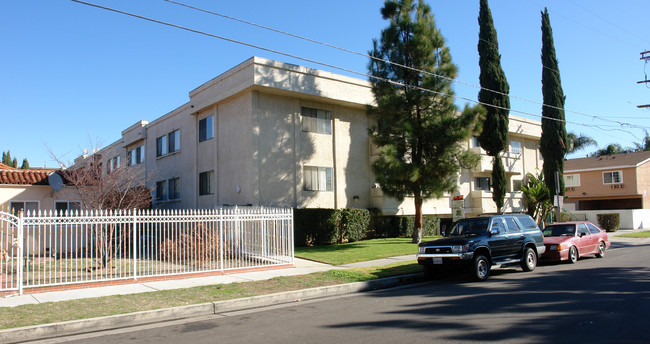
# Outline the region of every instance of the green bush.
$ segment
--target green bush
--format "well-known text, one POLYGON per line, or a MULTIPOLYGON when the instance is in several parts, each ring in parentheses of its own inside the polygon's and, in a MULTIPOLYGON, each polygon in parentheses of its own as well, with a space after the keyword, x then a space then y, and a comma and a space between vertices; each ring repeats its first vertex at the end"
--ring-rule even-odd
MULTIPOLYGON (((378 214, 373 214, 371 226, 368 237, 377 238, 412 237, 413 229, 415 218, 414 216, 382 216, 378 214)), ((423 216, 423 236, 430 236, 440 234, 440 219, 435 216, 423 216)))
POLYGON ((597 214, 597 221, 599 226, 604 229, 608 232, 614 232, 618 230, 620 226, 620 214, 616 213, 611 213, 609 214, 597 214))
POLYGON ((350 209, 294 209, 294 242, 296 246, 325 245, 346 242, 358 241, 366 237, 370 222, 370 211, 365 209, 348 208, 350 209))
POLYGON ((340 242, 346 241, 353 242, 361 240, 366 236, 370 223, 370 212, 366 209, 349 208, 345 209, 340 210, 339 234, 340 242))

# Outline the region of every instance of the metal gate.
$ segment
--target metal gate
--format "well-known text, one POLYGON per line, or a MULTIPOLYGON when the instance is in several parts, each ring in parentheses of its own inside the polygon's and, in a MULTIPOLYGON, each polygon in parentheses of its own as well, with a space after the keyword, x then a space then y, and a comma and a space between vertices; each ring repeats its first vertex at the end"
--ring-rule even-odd
POLYGON ((20 218, 5 212, 0 212, 0 291, 18 291, 22 292, 22 283, 20 283, 22 276, 22 266, 21 262, 22 256, 22 226, 20 223, 20 218))

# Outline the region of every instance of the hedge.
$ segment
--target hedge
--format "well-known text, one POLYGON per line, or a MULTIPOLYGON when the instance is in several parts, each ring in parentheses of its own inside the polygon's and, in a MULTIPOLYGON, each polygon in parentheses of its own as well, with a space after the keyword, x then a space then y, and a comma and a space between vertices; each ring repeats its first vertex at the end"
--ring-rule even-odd
MULTIPOLYGON (((382 216, 376 208, 371 210, 354 208, 338 209, 322 209, 294 209, 294 242, 296 246, 325 245, 346 242, 352 242, 364 239, 398 237, 412 237, 414 216, 382 216)), ((423 220, 423 236, 430 236, 439 234, 440 218, 425 216, 423 220)))
POLYGON ((610 213, 608 214, 597 214, 597 221, 599 226, 604 229, 608 232, 614 232, 618 230, 620 226, 620 214, 616 213, 610 213))

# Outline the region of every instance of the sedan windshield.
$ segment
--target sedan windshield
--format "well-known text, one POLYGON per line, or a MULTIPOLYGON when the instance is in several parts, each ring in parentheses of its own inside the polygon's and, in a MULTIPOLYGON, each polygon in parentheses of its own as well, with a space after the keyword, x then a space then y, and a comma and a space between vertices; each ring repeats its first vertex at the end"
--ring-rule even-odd
POLYGON ((450 236, 470 235, 471 234, 479 235, 483 235, 487 233, 489 219, 485 218, 480 218, 478 219, 467 219, 459 221, 454 227, 450 233, 450 236))
POLYGON ((575 226, 573 225, 550 225, 545 228, 543 232, 544 236, 547 237, 571 236, 575 236, 575 226))

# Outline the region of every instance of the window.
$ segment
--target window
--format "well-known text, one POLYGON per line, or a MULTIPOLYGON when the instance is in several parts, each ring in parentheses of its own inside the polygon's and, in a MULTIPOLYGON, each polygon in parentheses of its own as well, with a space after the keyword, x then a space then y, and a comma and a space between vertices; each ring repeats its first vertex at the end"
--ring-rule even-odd
POLYGON ((180 179, 181 178, 177 177, 168 180, 168 195, 170 200, 179 200, 180 198, 180 179))
POLYGON ((166 135, 161 136, 156 139, 156 157, 160 157, 180 150, 180 132, 178 129, 173 131, 166 135))
POLYGON ((333 191, 333 169, 326 167, 322 167, 304 166, 304 191, 333 191))
POLYGON ((110 159, 109 158, 108 165, 108 172, 111 172, 119 168, 121 164, 121 160, 120 156, 117 156, 110 159))
POLYGON ((571 174, 567 175, 563 175, 565 187, 575 187, 580 186, 580 175, 578 174, 571 174))
POLYGON ((155 197, 157 201, 162 201, 167 200, 167 180, 162 180, 164 181, 160 181, 156 182, 156 197, 155 197))
POLYGON ((516 154, 521 154, 522 152, 522 145, 521 141, 517 141, 513 140, 511 142, 510 152, 516 154))
POLYGON ((165 134, 164 136, 158 137, 156 140, 156 156, 159 157, 167 154, 167 137, 165 134))
POLYGON ((474 189, 476 190, 480 190, 489 191, 490 189, 490 178, 488 177, 476 177, 475 180, 475 184, 474 189))
POLYGON ((180 138, 180 132, 178 129, 168 134, 169 142, 168 150, 170 154, 177 151, 181 149, 180 143, 181 145, 180 138))
POLYGON ((588 223, 586 224, 591 234, 596 234, 600 233, 600 231, 597 227, 590 223, 588 223))
POLYGON ((513 180, 512 183, 512 192, 517 192, 521 191, 522 185, 523 185, 523 181, 521 180, 513 180))
POLYGON ((331 112, 326 110, 316 109, 304 107, 302 109, 302 132, 311 132, 323 134, 331 134, 331 112))
POLYGON ((618 184, 622 183, 622 175, 621 171, 614 171, 610 172, 604 172, 603 175, 603 184, 618 184))
POLYGON ((480 144, 479 139, 477 136, 473 136, 472 139, 471 144, 471 148, 480 148, 480 144))
POLYGON ((212 185, 213 175, 213 171, 206 171, 208 172, 203 172, 199 174, 199 195, 206 195, 213 194, 212 185))
POLYGON ((64 214, 69 211, 70 212, 81 210, 81 204, 80 202, 70 201, 56 201, 55 204, 55 209, 58 214, 64 214))
POLYGON ((18 214, 24 211, 31 212, 35 212, 39 210, 39 203, 34 201, 19 201, 13 202, 14 201, 10 202, 10 210, 12 214, 18 214))
POLYGON ((580 224, 578 224, 578 235, 581 236, 587 235, 591 234, 584 223, 580 224))
POLYGON ((504 218, 507 228, 507 232, 510 233, 521 232, 521 229, 513 218, 509 217, 505 217, 507 218, 504 218))
POLYGON ((127 156, 128 158, 128 165, 131 166, 145 162, 144 161, 145 155, 144 146, 139 146, 129 151, 127 156))
POLYGON ((214 122, 213 116, 209 116, 199 121, 199 142, 201 142, 210 139, 214 137, 214 122))

